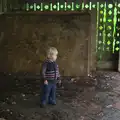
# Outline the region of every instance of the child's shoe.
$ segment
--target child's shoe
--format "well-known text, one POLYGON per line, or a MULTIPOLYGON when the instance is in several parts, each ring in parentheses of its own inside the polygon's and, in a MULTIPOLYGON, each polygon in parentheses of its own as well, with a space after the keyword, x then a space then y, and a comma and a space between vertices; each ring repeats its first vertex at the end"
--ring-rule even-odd
POLYGON ((45 104, 40 104, 41 109, 42 108, 45 108, 45 104))
POLYGON ((52 103, 51 105, 56 105, 56 103, 52 103))
POLYGON ((56 103, 52 102, 48 102, 48 104, 52 105, 56 105, 56 103))

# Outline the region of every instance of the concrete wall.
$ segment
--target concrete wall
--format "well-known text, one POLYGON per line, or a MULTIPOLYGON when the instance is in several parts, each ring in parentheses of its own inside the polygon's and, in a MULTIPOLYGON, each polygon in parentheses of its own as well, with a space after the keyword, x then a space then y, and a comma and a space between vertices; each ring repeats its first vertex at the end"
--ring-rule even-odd
POLYGON ((7 11, 7 0, 0 0, 0 15, 7 11))
POLYGON ((48 46, 54 46, 58 48, 59 52, 58 61, 62 75, 69 76, 74 76, 87 75, 90 71, 95 70, 96 67, 94 63, 95 63, 95 52, 93 52, 95 50, 94 40, 93 38, 91 42, 91 33, 94 32, 95 28, 93 24, 91 25, 90 15, 88 13, 82 14, 77 14, 73 13, 75 14, 65 15, 6 15, 0 16, 0 21, 1 19, 0 26, 0 31, 2 39, 0 50, 1 57, 0 58, 0 71, 13 72, 26 72, 39 73, 41 64, 45 57, 45 51, 48 46), (91 31, 92 28, 92 32, 91 31))
POLYGON ((113 70, 118 71, 118 66, 119 58, 119 54, 118 53, 120 52, 116 52, 114 53, 110 52, 108 53, 104 53, 102 60, 97 61, 97 69, 100 70, 113 70))
POLYGON ((91 49, 91 54, 89 54, 90 56, 90 65, 91 69, 90 67, 91 71, 96 71, 97 62, 96 59, 96 53, 97 55, 96 50, 96 31, 97 33, 96 29, 96 25, 97 21, 96 23, 97 19, 97 11, 94 9, 93 8, 90 12, 91 18, 91 46, 89 47, 91 47, 90 51, 91 49))

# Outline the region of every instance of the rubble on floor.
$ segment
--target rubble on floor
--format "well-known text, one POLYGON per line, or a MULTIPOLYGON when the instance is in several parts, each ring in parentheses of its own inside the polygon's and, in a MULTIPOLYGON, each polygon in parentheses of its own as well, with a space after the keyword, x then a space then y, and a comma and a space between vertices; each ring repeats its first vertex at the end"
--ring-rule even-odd
POLYGON ((92 75, 90 75, 87 77, 80 77, 74 78, 76 77, 63 78, 62 82, 62 86, 57 89, 57 105, 55 106, 51 106, 49 105, 45 108, 40 108, 39 103, 40 105, 40 89, 39 80, 20 80, 16 79, 16 86, 10 90, 10 89, 5 91, 0 97, 0 120, 53 120, 120 120, 119 113, 120 115, 120 92, 119 94, 120 88, 119 89, 120 83, 120 73, 114 72, 104 72, 100 71, 102 72, 97 72, 92 75))

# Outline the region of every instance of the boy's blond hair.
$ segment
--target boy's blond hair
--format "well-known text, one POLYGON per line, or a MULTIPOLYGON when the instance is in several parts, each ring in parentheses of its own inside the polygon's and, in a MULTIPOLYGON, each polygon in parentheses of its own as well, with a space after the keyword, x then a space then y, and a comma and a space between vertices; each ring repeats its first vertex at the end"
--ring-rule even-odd
POLYGON ((57 55, 58 54, 58 50, 54 47, 50 47, 47 51, 47 57, 49 58, 54 55, 57 55))

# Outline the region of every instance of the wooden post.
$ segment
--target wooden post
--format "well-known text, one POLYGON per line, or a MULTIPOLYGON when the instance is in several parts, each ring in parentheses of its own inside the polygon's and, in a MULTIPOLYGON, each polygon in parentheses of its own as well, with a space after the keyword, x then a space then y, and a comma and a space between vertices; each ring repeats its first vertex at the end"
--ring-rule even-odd
POLYGON ((0 14, 2 14, 3 13, 2 8, 3 7, 2 4, 3 0, 0 0, 0 14))
POLYGON ((118 66, 118 70, 120 73, 120 52, 119 50, 119 55, 118 66))

